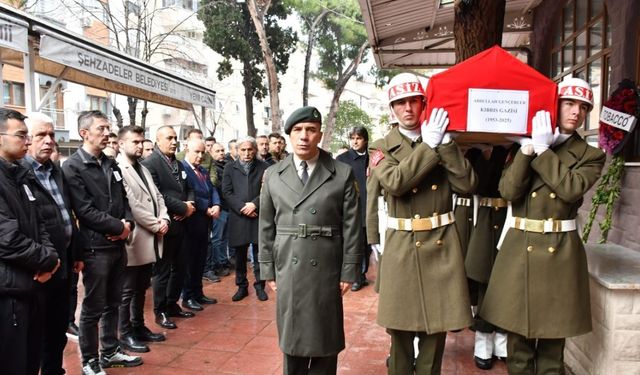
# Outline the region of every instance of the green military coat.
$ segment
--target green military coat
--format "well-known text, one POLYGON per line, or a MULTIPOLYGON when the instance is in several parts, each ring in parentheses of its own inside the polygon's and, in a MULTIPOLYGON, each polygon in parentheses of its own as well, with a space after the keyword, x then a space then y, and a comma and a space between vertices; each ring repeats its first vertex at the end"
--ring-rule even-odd
MULTIPOLYGON (((491 273, 497 253, 497 245, 505 222, 507 207, 498 207, 478 206, 477 211, 477 218, 470 237, 465 262, 467 277, 482 284, 488 284, 491 273)), ((491 156, 487 159, 477 150, 475 161, 471 162, 478 176, 478 187, 476 192, 478 199, 485 198, 501 198, 498 186, 508 151, 504 147, 496 146, 491 151, 491 156)))
MULTIPOLYGON (((471 315, 460 241, 454 225, 447 225, 428 231, 399 231, 387 228, 385 248, 379 268, 379 288, 378 323, 387 328, 400 330, 433 333, 465 328, 471 324, 471 315)), ((371 170, 384 190, 390 218, 420 218, 450 212, 452 208, 452 191, 468 195, 475 187, 476 177, 470 165, 454 142, 431 149, 426 143, 418 143, 412 146, 412 142, 396 129, 392 129, 378 149, 384 157, 371 170)), ((375 159, 375 154, 369 157, 375 159)))
MULTIPOLYGON (((480 316, 494 325, 530 338, 563 338, 588 333, 591 329, 591 322, 587 262, 582 242, 577 231, 545 234, 509 229, 497 257, 484 301, 480 311, 480 316)), ((604 152, 588 145, 578 134, 573 134, 567 141, 537 156, 528 156, 518 151, 506 168, 500 181, 500 192, 504 198, 512 201, 513 216, 532 219, 575 219, 585 194, 599 178, 605 159, 604 152)))
POLYGON ((362 233, 354 175, 350 166, 333 160, 329 154, 321 150, 319 160, 305 186, 300 181, 291 155, 266 170, 260 198, 259 239, 259 256, 261 279, 277 281, 277 323, 280 347, 283 353, 294 356, 317 357, 338 354, 345 346, 343 323, 343 309, 340 282, 354 282, 360 279, 360 265, 362 257, 361 238, 362 233), (282 226, 297 226, 301 224, 333 227, 332 236, 302 236, 282 233, 282 226))

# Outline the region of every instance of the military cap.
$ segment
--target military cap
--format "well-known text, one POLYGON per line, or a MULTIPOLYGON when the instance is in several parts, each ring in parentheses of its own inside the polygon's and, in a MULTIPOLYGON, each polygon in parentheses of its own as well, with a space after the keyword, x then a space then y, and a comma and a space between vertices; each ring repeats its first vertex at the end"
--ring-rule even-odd
POLYGON ((284 129, 286 134, 289 135, 294 125, 303 122, 309 122, 322 123, 321 115, 317 108, 310 106, 306 106, 298 109, 293 112, 288 118, 285 123, 284 129))

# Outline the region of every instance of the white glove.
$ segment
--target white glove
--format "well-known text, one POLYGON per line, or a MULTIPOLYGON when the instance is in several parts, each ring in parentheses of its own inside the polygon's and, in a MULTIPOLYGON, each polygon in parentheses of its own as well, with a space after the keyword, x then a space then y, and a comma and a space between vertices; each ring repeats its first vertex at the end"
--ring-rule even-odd
POLYGON ((370 246, 374 254, 375 260, 378 261, 379 261, 379 256, 381 255, 380 246, 379 244, 371 244, 370 246))
POLYGON ((541 110, 536 113, 532 120, 532 140, 535 153, 539 155, 546 151, 553 142, 554 140, 554 134, 551 127, 550 112, 541 110))
POLYGON ((447 127, 449 123, 448 112, 441 108, 434 108, 427 124, 423 124, 421 128, 421 134, 423 142, 427 144, 432 148, 434 148, 441 144, 447 127))
POLYGON ((515 143, 517 143, 523 146, 529 145, 533 143, 531 138, 526 137, 522 136, 511 136, 505 138, 515 143))

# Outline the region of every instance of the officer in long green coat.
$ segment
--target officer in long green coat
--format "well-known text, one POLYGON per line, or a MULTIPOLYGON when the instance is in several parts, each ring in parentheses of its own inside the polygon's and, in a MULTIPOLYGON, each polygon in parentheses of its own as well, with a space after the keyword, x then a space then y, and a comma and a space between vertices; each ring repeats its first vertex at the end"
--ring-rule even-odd
POLYGON ((480 314, 487 321, 509 331, 507 347, 508 351, 507 365, 510 374, 564 374, 563 354, 565 338, 588 333, 591 329, 588 270, 583 244, 576 230, 575 219, 585 194, 595 183, 599 177, 605 161, 604 152, 588 145, 576 132, 593 106, 593 94, 588 84, 581 79, 571 78, 559 84, 558 132, 552 133, 549 113, 541 111, 534 116, 531 139, 523 138, 517 140, 521 145, 505 168, 499 186, 501 195, 512 202, 512 216, 507 218, 505 225, 508 229, 495 263, 480 314))
POLYGON ((460 240, 453 224, 452 191, 464 194, 472 193, 477 178, 457 146, 445 132, 448 124, 447 112, 440 109, 433 111, 427 124, 421 127, 419 119, 425 105, 425 98, 420 83, 414 74, 402 73, 392 78, 388 86, 389 102, 399 122, 399 127, 390 131, 374 154, 370 156, 371 171, 384 190, 388 209, 385 249, 379 268, 379 300, 377 321, 391 336, 390 374, 439 374, 447 331, 465 328, 472 323, 460 240), (417 335, 419 352, 414 364, 413 340, 417 335))
POLYGON ((362 255, 361 238, 362 233, 354 175, 350 166, 332 159, 328 153, 317 147, 322 137, 320 112, 314 107, 303 107, 292 113, 285 123, 285 132, 289 135, 294 152, 280 162, 270 167, 265 173, 260 200, 259 239, 259 259, 261 276, 277 294, 277 323, 280 347, 284 354, 284 374, 335 374, 337 370, 337 354, 345 348, 342 296, 360 276, 362 255))

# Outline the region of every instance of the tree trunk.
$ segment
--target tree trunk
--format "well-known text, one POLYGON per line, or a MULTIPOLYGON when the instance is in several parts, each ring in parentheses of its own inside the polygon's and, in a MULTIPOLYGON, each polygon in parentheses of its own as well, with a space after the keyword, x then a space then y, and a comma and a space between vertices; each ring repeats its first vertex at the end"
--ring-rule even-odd
POLYGON ((146 118, 149 111, 148 110, 148 104, 147 100, 144 100, 143 103, 143 108, 141 112, 141 124, 140 126, 144 129, 146 129, 146 118))
POLYGON ((128 112, 130 120, 130 125, 135 125, 136 123, 136 111, 137 103, 138 99, 136 98, 131 97, 127 97, 128 108, 128 112))
POLYGON ((369 45, 367 40, 360 47, 357 55, 356 56, 347 67, 340 78, 336 82, 335 88, 330 107, 330 111, 325 120, 325 125, 323 133, 322 146, 323 149, 328 150, 330 146, 335 125, 335 121, 341 95, 349 79, 356 73, 357 69, 363 58, 365 52, 369 45))
POLYGON ((112 111, 116 119, 116 124, 118 128, 121 128, 123 125, 123 119, 121 111, 116 107, 114 106, 112 106, 112 111))
POLYGON ((454 29, 455 45, 456 63, 463 61, 472 56, 494 45, 501 45, 505 11, 506 0, 456 0, 455 4, 454 29))
POLYGON ((310 61, 312 56, 313 48, 316 38, 316 29, 320 23, 329 12, 326 8, 313 21, 309 28, 307 48, 305 59, 304 73, 303 78, 303 90, 302 94, 303 100, 303 106, 308 106, 308 88, 310 65, 310 61))
POLYGON ((263 21, 264 17, 271 4, 271 0, 262 0, 262 8, 259 12, 256 5, 256 0, 247 0, 247 5, 258 36, 268 79, 268 84, 270 101, 272 125, 272 131, 277 132, 281 130, 282 123, 280 111, 279 98, 279 87, 276 69, 272 52, 269 45, 263 21))
POLYGON ((253 108, 253 88, 250 73, 251 65, 250 61, 244 61, 244 67, 243 80, 245 103, 246 112, 247 134, 252 137, 255 137, 257 132, 254 121, 253 108))

